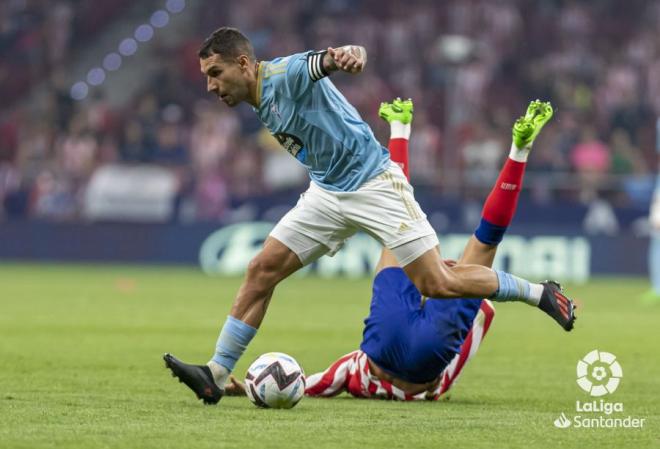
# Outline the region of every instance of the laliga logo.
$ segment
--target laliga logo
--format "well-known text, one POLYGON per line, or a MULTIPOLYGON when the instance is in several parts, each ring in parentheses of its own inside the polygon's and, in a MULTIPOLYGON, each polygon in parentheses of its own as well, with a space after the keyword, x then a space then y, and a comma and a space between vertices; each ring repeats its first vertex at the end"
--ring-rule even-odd
POLYGON ((621 366, 616 360, 616 356, 610 353, 596 350, 593 350, 583 357, 577 364, 577 384, 585 391, 594 397, 598 397, 613 393, 617 389, 623 374, 621 366))
MULTIPOLYGON (((586 402, 576 401, 575 410, 577 414, 569 418, 563 413, 553 422, 555 427, 565 429, 570 427, 577 428, 643 428, 645 423, 646 419, 630 415, 624 416, 624 404, 620 402, 610 402, 602 399, 586 402)), ((614 393, 618 387, 623 374, 621 366, 616 359, 615 355, 603 351, 593 350, 584 356, 577 364, 577 385, 593 397, 598 397, 614 393)))

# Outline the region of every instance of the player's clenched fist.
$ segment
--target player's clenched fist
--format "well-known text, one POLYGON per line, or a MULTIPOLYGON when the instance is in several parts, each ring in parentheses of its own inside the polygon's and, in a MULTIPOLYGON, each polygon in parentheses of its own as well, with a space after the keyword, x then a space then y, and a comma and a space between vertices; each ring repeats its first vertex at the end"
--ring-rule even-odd
POLYGON ((336 48, 328 47, 327 52, 327 56, 329 56, 330 70, 341 70, 350 73, 359 73, 364 69, 367 59, 366 49, 365 51, 364 47, 353 45, 349 45, 336 48))

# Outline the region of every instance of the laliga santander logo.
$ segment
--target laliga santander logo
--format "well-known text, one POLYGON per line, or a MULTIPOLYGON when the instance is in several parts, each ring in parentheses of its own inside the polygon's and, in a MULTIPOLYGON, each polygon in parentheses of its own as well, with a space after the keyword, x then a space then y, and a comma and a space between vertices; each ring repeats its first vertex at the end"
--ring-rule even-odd
MULTIPOLYGON (((563 412, 554 422, 554 426, 563 429, 571 427, 576 428, 643 428, 646 418, 629 415, 623 415, 624 409, 624 402, 610 402, 602 399, 583 402, 577 399, 575 407, 577 414, 569 417, 563 412)), ((577 383, 579 387, 593 397, 600 397, 614 393, 617 389, 623 374, 621 366, 614 355, 603 351, 593 350, 584 356, 577 364, 577 383)))
POLYGON ((616 356, 608 352, 593 350, 583 357, 577 364, 577 384, 586 392, 594 397, 598 397, 614 393, 618 387, 623 374, 621 365, 616 360, 616 356))

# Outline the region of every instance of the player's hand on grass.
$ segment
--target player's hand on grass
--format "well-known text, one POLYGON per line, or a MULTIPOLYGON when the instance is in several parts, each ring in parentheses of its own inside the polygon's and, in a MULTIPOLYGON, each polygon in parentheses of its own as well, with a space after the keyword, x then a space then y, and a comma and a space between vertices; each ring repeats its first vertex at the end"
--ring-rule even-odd
POLYGON ((331 70, 341 70, 348 73, 353 73, 353 74, 362 72, 366 64, 367 59, 366 55, 366 51, 362 46, 348 45, 346 46, 336 48, 328 47, 327 52, 330 59, 327 65, 324 63, 325 68, 331 70))
POLYGON ((245 384, 236 379, 233 375, 229 375, 229 382, 225 386, 225 396, 246 396, 246 389, 245 384))
POLYGON ((434 381, 430 383, 425 393, 425 399, 428 400, 434 400, 436 395, 436 391, 440 383, 443 375, 439 375, 434 381))

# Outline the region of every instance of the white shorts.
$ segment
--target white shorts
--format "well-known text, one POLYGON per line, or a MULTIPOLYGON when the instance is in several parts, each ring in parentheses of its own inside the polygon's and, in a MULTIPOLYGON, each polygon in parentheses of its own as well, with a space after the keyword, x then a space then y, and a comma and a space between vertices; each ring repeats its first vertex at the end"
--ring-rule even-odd
POLYGON ((355 192, 335 192, 326 190, 311 182, 308 190, 302 194, 296 206, 283 217, 271 232, 270 235, 284 244, 297 254, 303 265, 307 265, 325 254, 334 255, 343 245, 345 241, 359 230, 363 230, 393 252, 402 267, 407 265, 429 250, 439 245, 437 236, 414 197, 412 188, 399 166, 393 163, 386 171, 366 182, 355 192))

